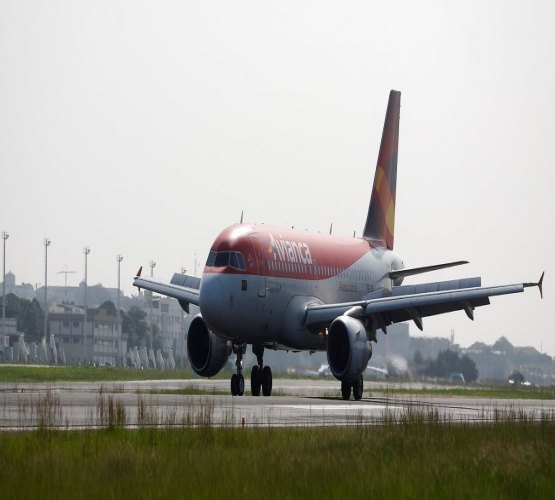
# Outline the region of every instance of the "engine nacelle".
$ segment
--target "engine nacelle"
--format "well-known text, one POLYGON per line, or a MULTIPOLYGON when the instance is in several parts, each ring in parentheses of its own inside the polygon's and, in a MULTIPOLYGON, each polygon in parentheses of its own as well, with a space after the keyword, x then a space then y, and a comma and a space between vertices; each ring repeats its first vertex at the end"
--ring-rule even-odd
POLYGON ((218 373, 224 366, 231 352, 232 348, 231 342, 218 337, 211 331, 207 327, 200 313, 192 321, 188 331, 187 346, 189 361, 193 370, 200 376, 210 377, 218 373))
POLYGON ((372 348, 367 336, 365 327, 361 321, 349 316, 342 315, 336 318, 329 327, 328 334, 327 356, 330 369, 333 375, 340 381, 354 381, 366 368, 369 360, 372 354, 372 348))

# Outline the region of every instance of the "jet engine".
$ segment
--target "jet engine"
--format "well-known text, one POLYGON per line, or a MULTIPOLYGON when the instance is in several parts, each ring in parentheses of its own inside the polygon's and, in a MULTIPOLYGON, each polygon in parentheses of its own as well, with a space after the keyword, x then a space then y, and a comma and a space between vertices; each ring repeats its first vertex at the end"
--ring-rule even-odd
POLYGON ((200 313, 193 320, 188 330, 187 347, 189 360, 192 368, 199 376, 210 377, 216 374, 222 369, 228 358, 231 352, 232 348, 231 342, 218 337, 211 331, 207 327, 200 313))
POLYGON ((365 369, 372 354, 372 348, 370 342, 367 337, 366 329, 362 322, 355 318, 343 315, 336 318, 331 324, 328 331, 327 356, 330 369, 332 373, 338 380, 349 382, 355 380, 365 369))

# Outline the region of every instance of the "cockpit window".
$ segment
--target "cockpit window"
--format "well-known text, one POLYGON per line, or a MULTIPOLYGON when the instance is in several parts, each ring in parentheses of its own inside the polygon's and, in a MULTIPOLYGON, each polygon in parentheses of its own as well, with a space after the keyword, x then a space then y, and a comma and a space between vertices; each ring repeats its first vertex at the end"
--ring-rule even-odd
POLYGON ((211 251, 209 254, 206 265, 210 267, 231 267, 238 270, 245 271, 246 267, 244 258, 240 252, 229 251, 217 252, 211 251))
POLYGON ((246 266, 245 261, 243 255, 239 252, 237 252, 238 264, 239 269, 244 270, 246 270, 246 266))
POLYGON ((230 267, 237 268, 239 268, 238 260, 236 252, 230 252, 230 258, 229 263, 230 267))
POLYGON ((216 256, 215 265, 215 267, 225 267, 228 265, 229 261, 229 253, 231 252, 218 252, 216 256))
POLYGON ((215 265, 216 257, 216 252, 210 250, 209 255, 205 266, 212 267, 215 265))

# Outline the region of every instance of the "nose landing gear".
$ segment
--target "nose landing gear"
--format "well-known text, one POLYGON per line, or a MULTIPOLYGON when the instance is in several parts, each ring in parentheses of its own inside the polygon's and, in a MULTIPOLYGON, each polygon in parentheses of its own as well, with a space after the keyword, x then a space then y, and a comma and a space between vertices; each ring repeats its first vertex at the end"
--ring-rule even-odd
POLYGON ((231 394, 234 396, 243 396, 245 387, 245 383, 244 378, 242 374, 242 362, 243 356, 246 351, 246 344, 233 344, 233 351, 237 356, 236 363, 236 367, 237 373, 233 374, 231 378, 231 394))

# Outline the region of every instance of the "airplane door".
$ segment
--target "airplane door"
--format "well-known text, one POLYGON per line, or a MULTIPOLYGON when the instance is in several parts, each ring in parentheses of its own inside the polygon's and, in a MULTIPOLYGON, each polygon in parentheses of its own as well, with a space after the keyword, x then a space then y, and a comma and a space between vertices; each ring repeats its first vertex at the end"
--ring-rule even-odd
POLYGON ((253 245, 256 264, 257 271, 258 275, 257 279, 258 283, 258 297, 266 297, 267 282, 265 263, 263 256, 261 242, 255 236, 251 236, 251 241, 253 245))

